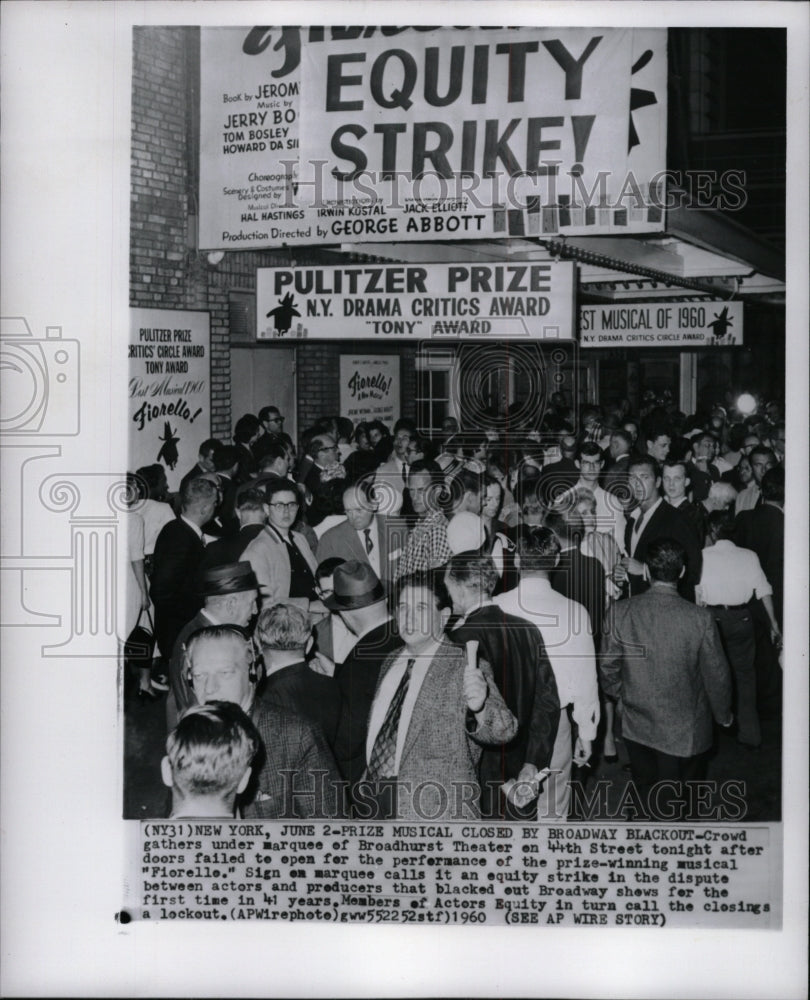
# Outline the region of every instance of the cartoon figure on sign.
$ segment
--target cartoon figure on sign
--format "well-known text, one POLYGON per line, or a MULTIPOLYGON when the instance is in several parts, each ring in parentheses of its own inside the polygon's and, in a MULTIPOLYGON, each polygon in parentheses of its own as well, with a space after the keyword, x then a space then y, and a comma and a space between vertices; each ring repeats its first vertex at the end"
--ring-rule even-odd
POLYGON ((175 437, 168 421, 164 422, 164 436, 159 438, 163 443, 157 457, 158 461, 163 461, 171 471, 174 469, 177 463, 179 456, 177 446, 179 438, 175 437))
POLYGON ((293 317, 300 317, 300 313, 295 307, 292 293, 288 292, 280 301, 279 305, 267 313, 267 317, 274 317, 274 325, 277 333, 285 333, 289 331, 293 317))
POLYGON ((724 307, 720 313, 715 315, 715 319, 706 326, 711 327, 715 338, 719 340, 726 336, 729 329, 733 324, 733 320, 728 318, 728 307, 724 307))

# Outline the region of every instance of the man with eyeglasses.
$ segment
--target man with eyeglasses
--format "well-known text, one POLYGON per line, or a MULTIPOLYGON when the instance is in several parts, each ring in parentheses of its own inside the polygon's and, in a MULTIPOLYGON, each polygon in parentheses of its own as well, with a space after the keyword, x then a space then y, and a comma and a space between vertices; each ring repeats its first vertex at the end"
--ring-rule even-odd
POLYGON ((250 562, 258 580, 263 605, 268 606, 283 601, 289 601, 307 609, 317 598, 315 583, 316 559, 305 537, 292 529, 300 508, 300 497, 294 484, 283 479, 265 486, 265 495, 268 513, 268 523, 244 551, 243 558, 250 562))
POLYGON ((217 626, 202 629, 190 637, 185 654, 186 679, 201 703, 216 702, 231 702, 240 706, 251 718, 264 746, 264 757, 257 765, 256 781, 248 787, 242 809, 242 816, 272 819, 291 818, 330 818, 344 816, 344 787, 322 731, 307 719, 273 705, 258 702, 255 696, 259 678, 252 643, 233 626, 217 626))
POLYGON ((306 519, 314 529, 328 516, 342 513, 341 495, 345 485, 345 471, 339 462, 339 452, 335 438, 327 434, 316 434, 310 438, 305 451, 311 460, 311 465, 303 480, 303 484, 311 499, 306 511, 306 519))
POLYGON ((252 449, 257 461, 261 460, 267 452, 269 447, 275 443, 282 443, 286 449, 292 448, 292 440, 288 434, 284 432, 284 426, 285 418, 276 406, 266 406, 258 411, 258 418, 262 429, 259 437, 253 445, 252 449))
POLYGON ((364 481, 345 488, 342 497, 343 509, 346 516, 345 521, 330 528, 322 535, 318 545, 318 560, 322 561, 334 557, 344 560, 358 560, 370 566, 387 590, 393 575, 393 564, 389 558, 389 534, 385 518, 377 512, 379 505, 373 490, 364 481))

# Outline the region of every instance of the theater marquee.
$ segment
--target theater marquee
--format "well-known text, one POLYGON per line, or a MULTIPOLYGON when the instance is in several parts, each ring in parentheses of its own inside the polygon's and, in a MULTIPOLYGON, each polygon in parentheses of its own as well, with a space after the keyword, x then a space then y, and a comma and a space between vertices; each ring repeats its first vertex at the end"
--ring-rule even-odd
POLYGON ((474 337, 492 341, 507 339, 542 340, 573 340, 574 292, 574 264, 566 261, 511 264, 493 263, 484 264, 368 265, 319 267, 267 268, 257 270, 257 338, 261 340, 314 338, 337 339, 409 339, 474 337))
POLYGON ((651 303, 614 306, 582 306, 579 311, 580 345, 585 348, 638 346, 647 347, 725 347, 743 344, 743 302, 706 301, 698 303, 651 303))
POLYGON ((665 29, 371 27, 202 28, 200 59, 200 248, 228 250, 323 243, 461 239, 663 231, 667 70, 665 29))

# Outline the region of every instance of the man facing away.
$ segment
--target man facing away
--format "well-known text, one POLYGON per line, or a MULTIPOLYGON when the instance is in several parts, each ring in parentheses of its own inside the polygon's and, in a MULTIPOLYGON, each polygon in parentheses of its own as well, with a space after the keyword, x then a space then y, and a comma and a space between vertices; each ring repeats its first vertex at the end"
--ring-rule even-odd
POLYGON ((532 622, 540 631, 556 680, 561 708, 558 728, 550 765, 551 773, 539 793, 537 817, 540 821, 565 821, 568 817, 571 797, 570 780, 572 765, 584 766, 590 758, 600 716, 600 711, 594 647, 589 617, 586 609, 552 589, 549 577, 559 562, 560 544, 554 533, 545 526, 531 526, 523 530, 518 540, 516 562, 520 577, 518 587, 493 599, 505 612, 532 622), (568 712, 569 707, 577 732, 575 744, 568 712))
POLYGON ((450 640, 464 647, 469 640, 478 641, 480 654, 491 666, 495 680, 507 706, 518 721, 518 732, 507 745, 483 748, 479 769, 482 793, 482 818, 528 820, 534 817, 507 797, 502 785, 512 779, 519 783, 535 781, 539 771, 549 767, 560 715, 560 705, 556 682, 539 631, 528 621, 508 614, 494 604, 491 597, 500 578, 491 557, 474 552, 465 552, 452 556, 445 573, 445 584, 453 603, 453 612, 461 617, 450 635, 450 640))
POLYGON ((256 689, 260 678, 252 644, 238 628, 226 625, 202 629, 190 638, 185 653, 187 680, 202 703, 226 701, 239 705, 251 718, 263 743, 264 753, 257 763, 255 778, 246 789, 243 816, 271 819, 292 818, 332 818, 344 815, 344 785, 339 776, 331 753, 321 730, 307 719, 273 705, 262 704, 256 700, 256 689))
POLYGON ((731 675, 712 613, 680 597, 677 582, 685 571, 685 548, 677 540, 661 538, 649 544, 644 561, 651 585, 645 593, 616 603, 611 631, 606 635, 600 659, 600 672, 603 690, 622 704, 623 729, 633 780, 641 798, 641 806, 652 819, 671 820, 688 819, 693 809, 682 801, 687 782, 701 779, 705 768, 705 753, 712 744, 712 716, 724 727, 731 726, 731 675))
POLYGON ((161 762, 161 772, 164 783, 173 790, 170 818, 191 817, 234 817, 236 809, 236 799, 248 785, 252 766, 261 746, 259 734, 250 719, 238 705, 229 702, 219 701, 192 707, 169 735, 166 744, 166 753, 161 762))

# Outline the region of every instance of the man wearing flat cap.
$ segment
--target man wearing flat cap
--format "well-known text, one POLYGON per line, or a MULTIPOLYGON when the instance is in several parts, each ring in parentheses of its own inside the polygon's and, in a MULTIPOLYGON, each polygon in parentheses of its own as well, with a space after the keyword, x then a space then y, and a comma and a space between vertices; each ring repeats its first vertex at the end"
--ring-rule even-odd
POLYGON ((258 584, 250 563, 243 561, 209 568, 201 574, 200 595, 204 602, 203 606, 198 612, 180 631, 174 645, 169 670, 171 690, 167 699, 167 721, 169 732, 173 729, 179 718, 188 707, 198 703, 193 690, 188 683, 183 665, 186 640, 199 629, 215 625, 235 625, 246 629, 257 610, 258 584))
POLYGON ((403 645, 388 607, 383 586, 367 561, 348 560, 334 570, 332 597, 324 597, 324 604, 334 613, 338 613, 346 625, 358 639, 343 663, 336 667, 334 677, 340 689, 341 709, 334 749, 338 767, 351 788, 362 776, 365 766, 365 755, 368 720, 381 667, 387 656, 403 645))

